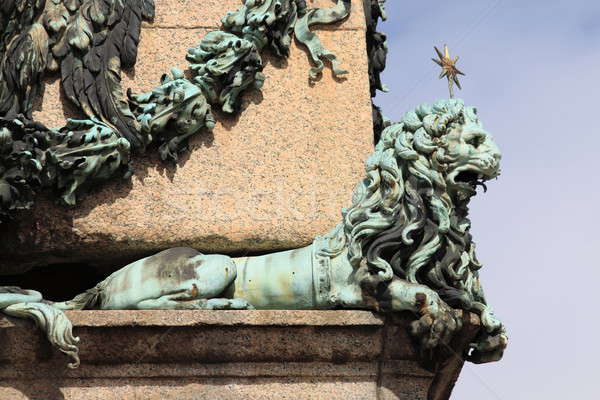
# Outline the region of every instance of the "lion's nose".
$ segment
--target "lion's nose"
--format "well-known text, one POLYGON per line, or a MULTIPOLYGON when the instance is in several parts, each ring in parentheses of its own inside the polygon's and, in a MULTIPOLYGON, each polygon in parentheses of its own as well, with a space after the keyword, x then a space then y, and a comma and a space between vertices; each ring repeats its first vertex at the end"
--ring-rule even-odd
POLYGON ((481 172, 483 174, 488 178, 494 177, 498 175, 499 170, 500 166, 499 162, 500 158, 500 153, 495 154, 490 152, 486 154, 481 156, 478 161, 481 172))
POLYGON ((490 164, 490 169, 493 169, 494 172, 497 172, 499 169, 502 156, 500 150, 496 144, 492 141, 490 141, 486 144, 488 145, 487 154, 488 161, 490 164))
POLYGON ((500 170, 500 163, 502 156, 500 152, 498 151, 497 151, 492 154, 493 161, 494 159, 494 167, 495 173, 497 176, 500 170))

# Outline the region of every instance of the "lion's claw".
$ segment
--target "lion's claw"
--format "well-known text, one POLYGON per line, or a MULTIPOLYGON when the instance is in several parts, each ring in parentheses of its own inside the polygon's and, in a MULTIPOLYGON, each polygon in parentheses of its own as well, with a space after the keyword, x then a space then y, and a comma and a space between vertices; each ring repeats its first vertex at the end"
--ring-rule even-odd
POLYGON ((467 360, 477 364, 498 361, 502 358, 505 349, 508 343, 508 338, 503 328, 499 333, 491 335, 485 332, 480 335, 476 343, 471 344, 472 351, 467 356, 467 360))
POLYGON ((434 314, 428 313, 422 316, 419 320, 415 321, 411 324, 411 333, 419 343, 423 352, 430 353, 434 350, 450 343, 455 333, 461 329, 462 325, 462 320, 457 315, 453 309, 446 306, 440 308, 440 311, 434 314))

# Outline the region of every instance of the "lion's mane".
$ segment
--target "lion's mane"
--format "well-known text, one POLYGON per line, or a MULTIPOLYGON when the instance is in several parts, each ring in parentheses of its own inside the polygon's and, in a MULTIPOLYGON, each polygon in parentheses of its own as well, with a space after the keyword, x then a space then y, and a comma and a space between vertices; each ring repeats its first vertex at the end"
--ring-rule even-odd
POLYGON ((474 108, 464 106, 463 101, 452 99, 438 102, 432 106, 422 105, 406 114, 401 121, 386 128, 374 152, 366 162, 366 176, 353 193, 352 206, 343 211, 343 222, 333 233, 327 254, 338 254, 347 246, 349 262, 357 269, 366 269, 362 284, 379 291, 396 276, 410 282, 424 284, 438 292, 449 304, 470 310, 474 302, 484 303, 484 297, 480 287, 477 270, 481 267, 475 256, 475 247, 469 234, 470 222, 466 217, 467 211, 466 202, 455 204, 447 193, 444 169, 453 160, 445 151, 442 137, 457 125, 474 124, 481 126, 474 108))

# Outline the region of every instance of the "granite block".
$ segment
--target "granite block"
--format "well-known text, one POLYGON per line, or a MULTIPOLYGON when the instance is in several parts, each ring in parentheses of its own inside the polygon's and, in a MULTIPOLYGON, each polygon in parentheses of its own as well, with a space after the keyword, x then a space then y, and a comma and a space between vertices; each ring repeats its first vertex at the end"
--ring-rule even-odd
MULTIPOLYGON (((55 205, 52 196, 41 196, 35 208, 17 217, 16 223, 6 224, 0 232, 0 275, 20 273, 33 266, 69 262, 78 262, 106 266, 113 271, 134 259, 174 246, 187 245, 204 252, 251 253, 300 247, 310 243, 316 235, 322 234, 340 222, 342 208, 350 204, 351 191, 363 175, 363 163, 372 150, 372 123, 364 30, 327 30, 318 31, 325 46, 337 54, 350 73, 343 79, 335 79, 327 68, 319 81, 309 82, 308 73, 311 66, 307 52, 294 42, 289 59, 283 63, 267 55, 264 73, 267 77, 264 88, 246 93, 243 99, 243 113, 234 117, 217 113, 218 123, 213 133, 203 132, 190 140, 190 149, 176 165, 162 163, 153 151, 135 158, 133 164, 136 172, 131 180, 117 180, 93 188, 73 209, 55 205)), ((136 92, 145 91, 158 84, 160 76, 174 66, 186 68, 185 54, 187 49, 195 45, 209 30, 201 28, 155 28, 142 30, 138 62, 134 70, 124 75, 123 86, 136 92)), ((34 117, 49 126, 61 126, 67 117, 79 117, 60 94, 58 78, 49 77, 42 103, 35 108, 34 117)))

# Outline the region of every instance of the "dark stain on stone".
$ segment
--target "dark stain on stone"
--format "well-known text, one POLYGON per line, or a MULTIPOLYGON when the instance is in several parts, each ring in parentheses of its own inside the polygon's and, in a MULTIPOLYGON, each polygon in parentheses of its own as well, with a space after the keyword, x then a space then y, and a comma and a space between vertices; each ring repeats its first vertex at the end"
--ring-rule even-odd
POLYGON ((332 359, 331 361, 335 364, 344 364, 346 363, 351 359, 350 355, 345 352, 336 349, 332 349, 332 359))

